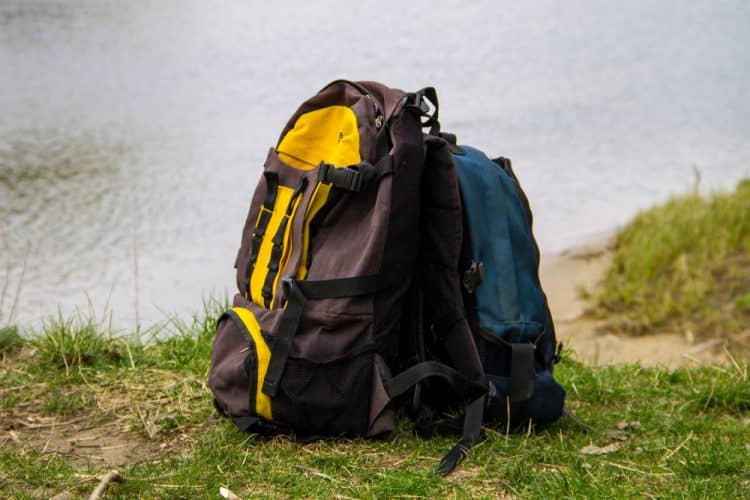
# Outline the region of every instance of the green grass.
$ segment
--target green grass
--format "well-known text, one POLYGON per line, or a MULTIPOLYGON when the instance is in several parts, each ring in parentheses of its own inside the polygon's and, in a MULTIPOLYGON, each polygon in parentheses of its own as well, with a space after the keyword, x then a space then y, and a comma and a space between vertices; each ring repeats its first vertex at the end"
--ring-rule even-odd
POLYGON ((66 490, 77 496, 88 495, 109 467, 96 458, 97 448, 76 457, 49 445, 51 427, 29 428, 57 421, 64 439, 78 439, 74 420, 109 433, 119 432, 133 456, 118 466, 126 482, 109 486, 109 498, 216 498, 222 485, 243 497, 276 498, 282 496, 377 498, 384 497, 497 497, 504 493, 524 498, 657 496, 695 498, 736 498, 750 495, 750 380, 745 360, 725 367, 684 368, 672 371, 635 365, 591 368, 567 356, 556 373, 567 389, 569 407, 596 430, 586 433, 568 418, 540 432, 505 435, 501 429, 487 429, 485 438, 451 476, 442 479, 432 471, 438 460, 453 443, 451 438, 421 439, 412 435, 410 422, 402 418, 394 435, 382 440, 338 439, 303 445, 280 437, 269 439, 238 433, 231 423, 215 414, 205 382, 215 318, 227 304, 211 301, 191 322, 170 321, 165 331, 139 346, 132 336, 118 337, 84 322, 49 322, 45 330, 3 355, 0 370, 0 489, 13 497, 50 496, 66 490), (605 455, 584 454, 581 450, 590 445, 602 447, 616 443, 617 449, 605 455))
MULTIPOLYGON (((335 439, 303 445, 281 437, 270 439, 243 434, 214 411, 206 381, 216 318, 228 305, 225 301, 207 300, 202 311, 186 322, 172 317, 161 329, 118 336, 96 321, 57 318, 46 322, 42 331, 23 336, 12 326, 0 329, 0 491, 13 498, 49 497, 66 490, 75 496, 88 496, 104 473, 114 467, 104 460, 104 450, 123 449, 117 466, 126 481, 108 487, 108 498, 217 498, 221 486, 243 497, 306 497, 337 498, 447 497, 594 498, 611 497, 746 498, 750 496, 750 385, 747 358, 733 359, 730 365, 686 367, 675 370, 628 365, 592 367, 581 364, 568 352, 555 374, 568 391, 567 406, 595 430, 587 432, 568 418, 537 432, 506 435, 501 429, 486 428, 486 438, 447 479, 434 474, 435 464, 455 440, 450 438, 423 439, 413 436, 410 423, 402 417, 394 434, 382 440, 335 439), (92 442, 91 432, 107 437, 92 442)), ((639 216, 619 234, 611 268, 601 289, 592 293, 599 311, 631 331, 642 333, 663 329, 690 329, 697 335, 740 338, 750 323, 750 181, 744 181, 731 193, 676 198, 639 216)))
POLYGON ((659 330, 691 331, 697 337, 720 337, 747 341, 750 324, 750 179, 738 184, 734 191, 714 194, 708 197, 692 194, 673 198, 666 203, 641 213, 617 235, 612 264, 601 287, 592 294, 597 310, 609 318, 614 327, 636 333, 648 333, 659 330))
POLYGON ((18 331, 18 327, 13 326, 0 327, 0 356, 4 353, 14 351, 20 348, 23 344, 23 340, 18 331))

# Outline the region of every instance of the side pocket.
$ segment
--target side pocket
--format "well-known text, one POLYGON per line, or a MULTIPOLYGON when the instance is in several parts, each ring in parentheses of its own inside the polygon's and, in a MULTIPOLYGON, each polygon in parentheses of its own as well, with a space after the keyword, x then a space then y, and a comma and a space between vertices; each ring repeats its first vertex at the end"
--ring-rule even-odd
POLYGON ((263 380, 270 360, 270 351, 262 335, 257 319, 248 309, 236 307, 222 314, 217 323, 217 331, 212 350, 209 374, 209 386, 213 392, 218 406, 229 416, 259 416, 269 421, 273 418, 270 398, 260 391, 259 380, 263 380))
POLYGON ((289 358, 283 375, 280 381, 280 391, 274 399, 274 414, 279 422, 290 425, 301 439, 322 435, 366 434, 370 423, 370 410, 369 405, 372 386, 374 355, 374 346, 354 351, 342 358, 326 363, 316 363, 307 359, 289 358))

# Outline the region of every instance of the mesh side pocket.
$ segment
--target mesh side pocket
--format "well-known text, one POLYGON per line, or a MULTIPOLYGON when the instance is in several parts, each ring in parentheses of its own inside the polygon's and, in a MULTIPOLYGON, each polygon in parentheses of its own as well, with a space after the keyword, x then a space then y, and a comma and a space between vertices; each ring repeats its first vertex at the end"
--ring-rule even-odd
POLYGON ((315 363, 304 359, 290 358, 280 381, 280 390, 273 402, 275 419, 294 428, 299 437, 323 435, 364 434, 368 430, 374 356, 373 350, 370 348, 363 351, 353 353, 341 359, 328 363, 315 363))

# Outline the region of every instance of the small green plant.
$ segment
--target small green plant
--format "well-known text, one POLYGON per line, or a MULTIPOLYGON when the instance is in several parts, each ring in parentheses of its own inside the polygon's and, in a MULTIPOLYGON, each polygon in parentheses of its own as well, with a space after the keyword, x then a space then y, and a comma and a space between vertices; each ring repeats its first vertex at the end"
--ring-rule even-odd
POLYGON ((671 199, 666 203, 641 213, 617 235, 613 259, 602 286, 593 295, 597 310, 619 327, 634 333, 647 333, 662 329, 691 330, 697 337, 726 336, 741 334, 750 324, 750 198, 750 179, 739 183, 734 191, 703 197, 696 193, 671 199))
POLYGON ((24 344, 24 340, 20 335, 17 326, 7 326, 5 327, 0 327, 0 354, 8 352, 18 351, 24 344))
POLYGON ((188 369, 196 373, 206 373, 213 341, 216 329, 216 322, 220 315, 229 308, 228 299, 204 298, 201 312, 194 314, 191 320, 187 322, 175 316, 170 318, 164 330, 165 336, 155 344, 163 365, 171 368, 188 369))
POLYGON ((65 416, 73 414, 88 406, 92 403, 91 399, 84 393, 77 391, 64 392, 59 389, 53 389, 46 393, 42 408, 44 412, 56 415, 65 416))
POLYGON ((76 318, 63 319, 59 318, 54 318, 47 321, 43 326, 42 334, 32 340, 33 346, 37 349, 39 358, 42 363, 57 367, 64 367, 68 370, 76 365, 87 366, 96 366, 121 360, 122 355, 116 347, 117 342, 114 336, 110 333, 99 331, 98 326, 91 320, 87 321, 76 318))

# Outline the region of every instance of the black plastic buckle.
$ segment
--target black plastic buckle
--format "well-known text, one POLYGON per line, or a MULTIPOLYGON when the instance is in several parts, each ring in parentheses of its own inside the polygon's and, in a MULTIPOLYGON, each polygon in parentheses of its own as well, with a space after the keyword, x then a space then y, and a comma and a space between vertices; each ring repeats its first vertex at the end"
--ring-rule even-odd
POLYGON ((324 163, 320 163, 318 179, 321 182, 328 182, 339 188, 357 193, 361 191, 365 183, 364 175, 361 172, 350 167, 340 168, 336 168, 332 165, 324 163))
POLYGON ((477 285, 484 281, 485 277, 483 262, 479 261, 479 262, 472 260, 470 267, 463 273, 462 283, 467 292, 471 294, 476 290, 477 285))
POLYGON ((421 90, 413 93, 406 94, 405 99, 405 107, 414 109, 421 114, 428 114, 430 110, 428 103, 424 100, 424 92, 421 90))
POLYGON ((345 185, 345 189, 355 192, 359 192, 362 190, 364 183, 364 177, 361 172, 353 169, 349 167, 339 170, 346 175, 345 185))
POLYGON ((328 182, 328 174, 329 170, 332 168, 332 165, 322 162, 319 165, 318 180, 321 182, 328 182))
POLYGON ((294 279, 288 276, 282 276, 281 278, 282 290, 282 297, 285 301, 288 298, 291 285, 294 279))

